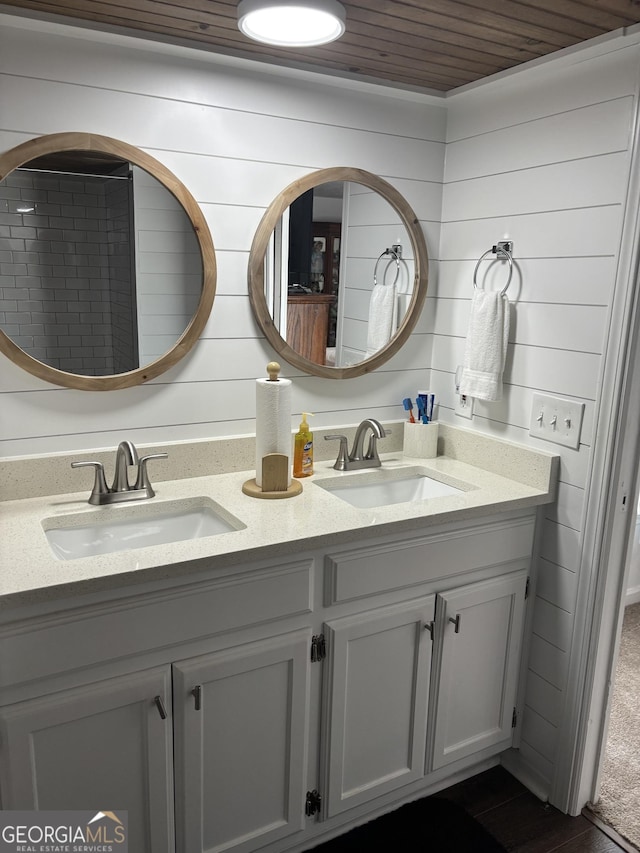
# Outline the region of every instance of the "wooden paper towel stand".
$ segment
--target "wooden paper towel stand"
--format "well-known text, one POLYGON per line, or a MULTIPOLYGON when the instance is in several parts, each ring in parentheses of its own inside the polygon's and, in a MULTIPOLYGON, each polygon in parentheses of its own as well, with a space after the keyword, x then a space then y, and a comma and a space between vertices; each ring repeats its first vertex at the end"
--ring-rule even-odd
MULTIPOLYGON (((242 489, 243 493, 249 496, 264 499, 281 499, 296 496, 302 492, 302 485, 299 481, 292 479, 289 486, 290 460, 285 454, 275 453, 268 453, 261 460, 261 487, 257 483, 256 477, 244 482, 242 489)), ((269 381, 278 381, 278 375, 280 371, 280 365, 276 362, 270 362, 267 366, 269 381)))

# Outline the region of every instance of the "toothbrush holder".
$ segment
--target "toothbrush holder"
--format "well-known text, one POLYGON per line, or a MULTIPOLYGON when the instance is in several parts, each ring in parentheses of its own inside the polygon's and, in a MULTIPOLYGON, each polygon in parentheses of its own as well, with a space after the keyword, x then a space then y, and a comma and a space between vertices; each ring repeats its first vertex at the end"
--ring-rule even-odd
POLYGON ((407 456, 419 458, 433 458, 437 456, 438 427, 438 423, 433 421, 427 424, 405 422, 404 427, 403 453, 407 456))

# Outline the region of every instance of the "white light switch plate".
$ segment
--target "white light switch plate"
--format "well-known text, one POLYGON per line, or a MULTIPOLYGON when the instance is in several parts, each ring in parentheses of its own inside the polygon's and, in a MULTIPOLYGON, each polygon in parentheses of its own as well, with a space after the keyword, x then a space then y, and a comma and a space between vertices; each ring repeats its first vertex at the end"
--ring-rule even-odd
POLYGON ((533 399, 529 435, 576 449, 579 447, 585 404, 548 395, 534 394, 533 399))

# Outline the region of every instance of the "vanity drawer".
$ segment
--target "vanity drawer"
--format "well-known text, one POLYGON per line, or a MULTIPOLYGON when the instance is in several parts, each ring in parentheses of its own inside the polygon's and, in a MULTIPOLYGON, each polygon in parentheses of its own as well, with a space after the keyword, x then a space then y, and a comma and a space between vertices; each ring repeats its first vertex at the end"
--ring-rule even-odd
POLYGON ((131 596, 119 601, 93 605, 39 619, 35 618, 7 627, 0 632, 0 688, 162 648, 170 649, 180 644, 307 612, 311 609, 313 559, 307 558, 278 565, 259 566, 251 570, 244 570, 219 578, 163 591, 131 596))
POLYGON ((325 606, 345 602, 364 597, 403 589, 488 567, 503 564, 532 556, 535 516, 518 519, 429 535, 407 537, 383 544, 334 552, 325 556, 325 606))

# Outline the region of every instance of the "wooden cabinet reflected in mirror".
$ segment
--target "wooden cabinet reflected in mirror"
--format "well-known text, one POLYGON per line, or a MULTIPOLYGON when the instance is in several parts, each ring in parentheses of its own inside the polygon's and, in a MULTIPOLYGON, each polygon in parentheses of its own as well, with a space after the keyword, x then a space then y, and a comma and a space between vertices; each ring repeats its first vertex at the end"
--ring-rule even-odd
POLYGON ((107 137, 76 133, 65 133, 36 138, 0 156, 0 205, 11 222, 11 241, 4 248, 11 256, 0 314, 0 350, 22 368, 51 383, 84 390, 108 390, 140 384, 161 374, 184 356, 197 340, 210 313, 215 291, 216 272, 214 248, 204 217, 188 190, 162 164, 134 147, 107 137))
POLYGON ((346 378, 372 371, 399 350, 416 324, 426 296, 428 256, 424 237, 415 213, 395 188, 382 179, 362 170, 339 167, 321 170, 291 184, 274 201, 265 214, 254 237, 249 264, 249 290, 254 314, 269 341, 284 359, 307 372, 333 378, 346 378), (371 309, 375 284, 392 292, 393 322, 381 342, 371 346, 371 309), (402 244, 403 252, 401 259, 387 255, 392 244, 402 244))
POLYGON ((287 335, 290 346, 301 355, 317 364, 324 365, 327 359, 328 343, 330 339, 330 314, 336 300, 332 294, 312 293, 301 293, 289 294, 287 302, 287 335))

